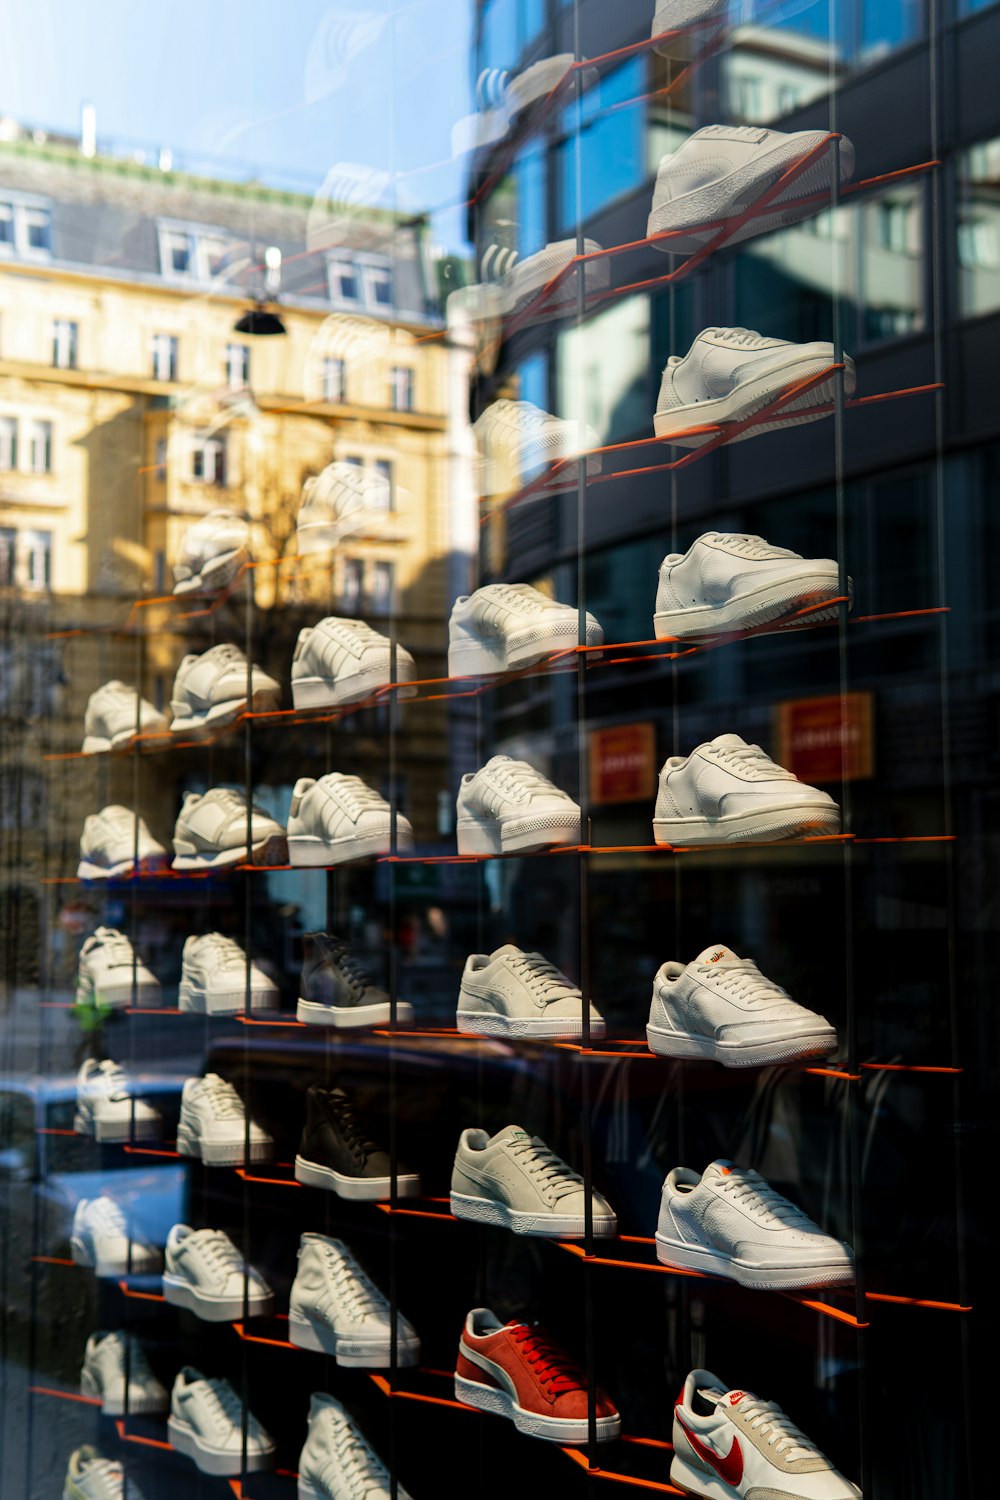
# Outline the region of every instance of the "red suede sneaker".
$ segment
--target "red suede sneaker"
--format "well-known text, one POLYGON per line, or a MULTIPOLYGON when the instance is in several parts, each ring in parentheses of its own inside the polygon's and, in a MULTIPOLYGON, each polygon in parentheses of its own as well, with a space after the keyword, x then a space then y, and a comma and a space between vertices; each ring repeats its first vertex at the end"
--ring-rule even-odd
MULTIPOLYGON (((588 1439, 586 1378, 582 1370, 537 1327, 515 1321, 503 1325, 489 1309, 477 1308, 468 1314, 459 1347, 455 1380, 456 1397, 465 1404, 512 1419, 520 1432, 562 1443, 585 1443, 588 1439)), ((610 1441, 620 1434, 620 1415, 600 1388, 596 1396, 596 1440, 610 1441)))

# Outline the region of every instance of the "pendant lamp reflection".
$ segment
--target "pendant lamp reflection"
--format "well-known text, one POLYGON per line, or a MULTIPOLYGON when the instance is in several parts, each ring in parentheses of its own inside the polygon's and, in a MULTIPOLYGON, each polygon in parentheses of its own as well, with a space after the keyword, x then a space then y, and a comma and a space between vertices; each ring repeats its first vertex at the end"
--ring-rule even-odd
MULTIPOLYGON (((246 311, 234 325, 234 332, 259 337, 284 335, 287 331, 279 315, 274 311, 268 310, 264 295, 254 298, 253 306, 246 311)), ((265 287, 271 301, 276 302, 281 280, 281 250, 275 246, 268 246, 265 251, 265 287)))

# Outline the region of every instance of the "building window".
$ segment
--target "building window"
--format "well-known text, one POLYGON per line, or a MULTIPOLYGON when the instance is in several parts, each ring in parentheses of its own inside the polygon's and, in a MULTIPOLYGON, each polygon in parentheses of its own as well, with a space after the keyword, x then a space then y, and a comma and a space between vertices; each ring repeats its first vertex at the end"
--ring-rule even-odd
POLYGON ((0 416, 0 471, 11 471, 17 469, 18 453, 18 426, 17 419, 9 416, 0 416))
POLYGON ((359 286, 357 273, 351 260, 341 257, 329 257, 328 262, 328 281, 330 298, 334 301, 355 302, 359 301, 359 286))
POLYGON ((53 430, 51 421, 41 420, 32 420, 29 429, 29 446, 28 451, 30 471, 37 474, 43 473, 47 474, 52 472, 52 444, 53 430))
POLYGON ((225 439, 217 436, 195 436, 192 443, 191 456, 191 477, 193 482, 222 487, 226 484, 226 450, 225 439))
POLYGON ((376 264, 366 264, 363 268, 366 299, 367 304, 374 307, 390 307, 392 302, 392 285, 390 268, 386 265, 376 264))
POLYGON ((347 611, 357 611, 360 607, 363 590, 364 570, 364 563, 362 559, 354 558, 345 558, 343 564, 343 575, 342 598, 343 608, 347 611))
POLYGON ((51 211, 46 205, 17 198, 5 197, 0 200, 0 253, 16 254, 35 259, 47 257, 51 254, 51 211))
POLYGON ((393 607, 394 579, 395 566, 391 561, 375 561, 373 568, 371 603, 372 612, 381 615, 391 614, 393 607))
POLYGON ((165 438, 156 439, 154 478, 160 482, 165 482, 167 477, 167 462, 168 444, 165 438))
POLYGON ((186 278, 194 275, 194 241, 192 235, 184 231, 162 230, 160 238, 161 268, 163 275, 186 278))
POLYGON ((234 253, 238 243, 221 231, 209 227, 172 223, 161 223, 158 228, 161 273, 167 280, 191 283, 208 284, 216 280, 232 267, 234 253))
POLYGON ((394 510, 394 473, 392 460, 376 460, 374 464, 374 471, 384 481, 384 485, 373 487, 373 503, 372 508, 388 511, 394 510))
POLYGON ((408 412, 413 410, 414 404, 414 372, 412 368, 406 367, 393 367, 390 376, 390 396, 392 408, 397 411, 408 412))
POLYGON ((363 459, 357 455, 346 455, 343 460, 343 462, 357 468, 363 468, 363 459))
POLYGON ((151 342, 152 374, 154 380, 176 382, 178 363, 178 338, 172 335, 159 333, 153 335, 151 342))
POLYGON ((17 533, 14 528, 2 527, 0 531, 0 586, 12 586, 15 582, 17 533))
POLYGON ((956 171, 958 183, 957 243, 959 275, 959 308, 962 316, 976 316, 995 311, 1000 305, 1000 136, 977 144, 956 157, 956 171))
POLYGON ((78 359, 78 324, 74 321, 60 319, 55 321, 53 325, 52 354, 52 363, 55 368, 64 369, 76 369, 78 359))
POLYGON ((231 389, 243 389, 249 386, 250 380, 250 350, 247 345, 232 343, 226 346, 225 361, 225 373, 227 383, 231 389))
POLYGON ((346 363, 344 359, 336 357, 324 357, 322 364, 322 382, 323 400, 332 403, 342 403, 346 401, 346 363))
POLYGON ((27 587, 35 589, 48 589, 51 585, 51 569, 52 533, 45 531, 28 531, 23 534, 22 540, 25 559, 25 582, 27 587))

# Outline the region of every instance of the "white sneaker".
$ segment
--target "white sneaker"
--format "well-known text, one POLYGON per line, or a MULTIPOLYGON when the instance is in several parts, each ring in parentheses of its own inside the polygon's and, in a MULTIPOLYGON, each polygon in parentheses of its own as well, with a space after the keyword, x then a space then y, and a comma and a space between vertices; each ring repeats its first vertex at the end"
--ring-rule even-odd
POLYGON ((75 1209, 70 1241, 72 1259, 76 1265, 95 1269, 97 1277, 118 1277, 154 1273, 160 1269, 161 1259, 160 1252, 147 1242, 130 1233, 126 1216, 120 1204, 106 1194, 93 1199, 80 1198, 75 1209))
POLYGON ((302 489, 302 501, 297 520, 297 545, 302 553, 328 549, 347 537, 372 529, 390 510, 390 483, 385 476, 369 469, 343 461, 334 461, 325 467, 320 474, 307 479, 302 489))
POLYGON ((698 1368, 689 1374, 674 1409, 671 1483, 691 1495, 753 1500, 753 1496, 781 1496, 783 1500, 861 1500, 861 1490, 843 1477, 813 1443, 791 1421, 776 1403, 762 1400, 744 1389, 729 1391, 712 1373, 698 1368))
POLYGON ((676 41, 663 35, 701 23, 707 25, 721 25, 725 23, 729 7, 729 0, 658 0, 651 31, 651 37, 665 37, 652 49, 662 55, 670 57, 676 55, 677 50, 676 41))
POLYGON ((143 1100, 134 1096, 131 1081, 124 1067, 108 1059, 99 1062, 88 1058, 78 1072, 74 1131, 79 1134, 92 1136, 99 1142, 123 1142, 153 1139, 159 1135, 162 1125, 161 1115, 143 1100))
MULTIPOLYGON (((242 1013, 247 1005, 246 979, 247 959, 243 949, 233 940, 217 932, 189 936, 184 943, 178 998, 179 1011, 213 1015, 242 1013)), ((277 985, 255 964, 250 964, 250 1010, 280 1007, 280 992, 277 985)))
POLYGON ((224 643, 214 646, 200 655, 185 655, 178 668, 172 690, 170 734, 178 736, 207 733, 230 725, 239 715, 247 711, 260 712, 277 708, 280 702, 280 685, 257 665, 250 669, 248 694, 248 665, 244 653, 235 645, 224 643))
POLYGON ((287 843, 284 828, 254 803, 251 807, 248 853, 247 805, 243 793, 228 788, 215 787, 202 794, 187 792, 175 825, 173 867, 178 870, 223 868, 236 864, 280 865, 287 863, 287 843))
POLYGON ((728 1067, 756 1067, 830 1055, 838 1049, 837 1033, 825 1018, 795 1003, 783 988, 766 978, 751 959, 741 959, 725 946, 708 947, 690 963, 667 962, 657 971, 646 1033, 650 1051, 663 1056, 717 1061, 728 1067))
MULTIPOLYGON (((804 131, 787 133, 754 126, 709 125, 694 132, 676 152, 661 159, 646 233, 650 237, 669 231, 688 231, 656 244, 655 248, 671 253, 692 253, 717 235, 723 221, 735 219, 763 195, 784 173, 827 139, 829 131, 804 131)), ((724 241, 728 245, 790 225, 820 211, 823 205, 801 203, 800 199, 830 190, 832 141, 758 216, 750 219, 724 241)), ((854 149, 849 139, 841 138, 839 148, 840 183, 848 182, 853 172, 854 149)))
POLYGON ((553 846, 579 844, 581 811, 577 804, 526 761, 515 760, 505 755, 496 755, 477 772, 463 776, 457 799, 457 845, 459 854, 474 855, 533 851, 553 846))
MULTIPOLYGON (((579 299, 579 275, 583 276, 585 298, 594 296, 610 285, 610 257, 584 261, 563 275, 577 258, 577 243, 575 238, 550 243, 528 257, 520 259, 515 251, 497 252, 490 259, 484 258, 483 272, 488 272, 492 265, 504 267, 500 281, 466 289, 466 295, 482 291, 485 317, 494 315, 494 305, 502 315, 514 316, 538 298, 538 294, 559 276, 559 282, 544 299, 539 300, 522 326, 529 326, 555 317, 575 313, 579 299)), ((584 239, 581 255, 599 255, 603 247, 594 240, 584 239)))
POLYGON ((169 1394, 153 1373, 141 1345, 133 1338, 126 1339, 122 1332, 93 1333, 87 1341, 80 1381, 81 1394, 100 1399, 103 1415, 111 1416, 135 1415, 161 1413, 167 1409, 169 1394), (128 1366, 128 1384, 126 1397, 126 1359, 128 1366))
POLYGON ((89 815, 85 820, 81 836, 78 878, 84 880, 124 878, 138 872, 149 873, 165 868, 168 863, 167 851, 150 833, 143 819, 129 809, 119 804, 110 804, 98 813, 89 815))
MULTIPOLYGON (((538 952, 525 952, 509 943, 488 954, 470 954, 464 967, 456 1019, 459 1033, 527 1038, 579 1038, 582 1033, 582 991, 538 952)), ((596 1008, 590 1003, 590 1035, 597 1040, 605 1035, 605 1024, 596 1008)))
MULTIPOLYGON (((121 1462, 103 1457, 94 1446, 87 1444, 71 1452, 64 1482, 63 1500, 125 1500, 125 1485, 124 1470, 121 1462)), ((128 1484, 128 1500, 145 1500, 142 1493, 130 1474, 128 1484)))
MULTIPOLYGON (((838 564, 832 559, 805 559, 791 550, 773 546, 757 535, 710 532, 698 537, 685 554, 669 553, 660 565, 654 622, 656 639, 704 639, 744 630, 801 628, 838 618, 838 605, 813 610, 803 619, 795 618, 798 612, 840 596, 838 564)), ((848 579, 848 597, 853 591, 848 579)))
MULTIPOLYGON (((389 1302, 341 1240, 308 1231, 301 1236, 297 1270, 291 1291, 289 1314, 289 1340, 298 1347, 333 1355, 340 1366, 359 1368, 387 1368, 391 1362, 391 1318, 389 1302)), ((397 1365, 410 1367, 419 1363, 420 1341, 411 1324, 397 1312, 397 1365)))
MULTIPOLYGON (((245 1165, 246 1114, 242 1100, 233 1086, 215 1073, 186 1080, 183 1088, 177 1142, 178 1154, 199 1157, 207 1165, 245 1165)), ((273 1151, 273 1140, 265 1130, 251 1120, 249 1127, 249 1162, 270 1161, 273 1151)))
MULTIPOLYGON (((318 779, 302 778, 294 784, 288 826, 289 861, 296 866, 330 866, 391 852, 391 807, 387 801, 358 777, 341 773, 330 773, 318 779)), ((413 849, 413 829, 406 818, 397 812, 396 821, 397 848, 402 851, 413 849)))
POLYGON ((88 937, 80 950, 75 995, 76 1005, 109 1008, 159 1006, 162 994, 160 982, 136 954, 128 937, 116 929, 100 926, 88 937))
POLYGON ((168 1434, 173 1449, 191 1458, 202 1473, 219 1476, 237 1475, 267 1469, 272 1466, 276 1447, 274 1441, 252 1413, 247 1413, 246 1454, 243 1453, 243 1408, 239 1395, 225 1379, 205 1377, 193 1367, 187 1365, 177 1374, 171 1395, 168 1434))
POLYGON ((136 689, 113 679, 97 689, 89 698, 85 713, 82 753, 87 755, 129 749, 139 736, 165 730, 166 717, 148 701, 140 698, 136 689))
MULTIPOLYGON (((451 1211, 457 1218, 509 1228, 516 1233, 535 1236, 578 1238, 585 1234, 585 1193, 583 1179, 540 1140, 512 1124, 490 1138, 484 1129, 467 1129, 462 1131, 453 1168, 450 1199, 451 1211)), ((617 1226, 616 1214, 598 1191, 591 1191, 593 1234, 600 1237, 614 1236, 617 1226)))
POLYGON ((656 1235, 657 1258, 661 1263, 734 1280, 743 1287, 765 1289, 798 1289, 854 1283, 854 1261, 850 1247, 823 1232, 802 1210, 774 1190, 759 1173, 717 1159, 701 1174, 681 1167, 670 1171, 663 1185, 656 1235))
POLYGON ((656 844, 681 845, 720 842, 767 842, 838 833, 840 826, 839 808, 828 794, 798 781, 795 776, 772 761, 759 746, 747 743, 737 734, 723 734, 695 748, 687 757, 671 756, 661 769, 653 825, 656 844))
MULTIPOLYGON (((588 451, 599 447, 600 439, 596 431, 573 420, 559 419, 527 401, 513 401, 505 398, 490 404, 473 425, 480 454, 478 472, 481 494, 494 495, 518 489, 534 474, 550 465, 586 454, 587 475, 600 473, 602 465, 601 454, 588 451)), ((576 465, 567 464, 549 479, 554 487, 574 487, 577 481, 576 465)))
POLYGON ((273 1309, 273 1292, 261 1274, 245 1262, 233 1242, 223 1231, 206 1228, 197 1230, 183 1224, 175 1224, 170 1230, 166 1245, 163 1289, 165 1300, 172 1305, 185 1308, 207 1322, 232 1321, 244 1318, 244 1282, 247 1294, 247 1317, 268 1315, 273 1309))
MULTIPOLYGON (((459 596, 452 607, 449 624, 448 676, 489 675, 531 666, 554 652, 573 651, 578 644, 579 619, 576 607, 561 604, 529 585, 500 583, 482 587, 469 596, 459 596)), ((589 611, 586 616, 586 646, 598 646, 604 643, 603 628, 589 611)))
POLYGON ((249 560, 249 530, 246 520, 235 512, 223 508, 214 510, 187 529, 181 541, 179 557, 173 568, 175 581, 174 594, 180 596, 221 591, 231 584, 249 560))
MULTIPOLYGON (((690 429, 744 421, 803 381, 826 372, 834 362, 834 345, 823 341, 800 344, 768 337, 743 328, 708 328, 698 334, 686 356, 670 356, 662 376, 654 423, 655 436, 668 439, 676 446, 698 448, 718 435, 716 431, 694 432, 690 429)), ((833 370, 827 379, 786 403, 770 419, 750 426, 730 440, 738 441, 816 420, 827 413, 810 410, 833 402, 839 373, 833 370)), ((857 389, 854 361, 844 355, 844 390, 848 397, 857 389)))
MULTIPOLYGON (((388 1470, 339 1401, 325 1393, 315 1393, 311 1396, 307 1438, 299 1457, 298 1500, 391 1500, 391 1482, 388 1470)), ((401 1485, 397 1485, 398 1500, 410 1500, 408 1493, 401 1485)))
MULTIPOLYGON (((328 617, 300 631, 291 670, 292 697, 295 709, 345 705, 365 700, 391 681, 391 642, 363 621, 336 617, 328 617)), ((409 652, 396 644, 396 680, 400 683, 410 683, 415 677, 415 663, 409 652)), ((397 689, 397 697, 404 698, 416 696, 416 688, 397 689)))

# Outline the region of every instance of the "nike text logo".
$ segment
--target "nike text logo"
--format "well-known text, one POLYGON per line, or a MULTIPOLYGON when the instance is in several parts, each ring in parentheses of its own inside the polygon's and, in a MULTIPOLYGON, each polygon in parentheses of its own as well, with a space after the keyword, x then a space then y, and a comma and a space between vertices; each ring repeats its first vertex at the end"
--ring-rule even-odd
POLYGON ((711 1466, 727 1484, 734 1486, 739 1484, 743 1475, 743 1456, 737 1437, 733 1437, 731 1448, 727 1456, 722 1457, 704 1443, 691 1431, 675 1410, 676 1418, 696 1455, 711 1466))

